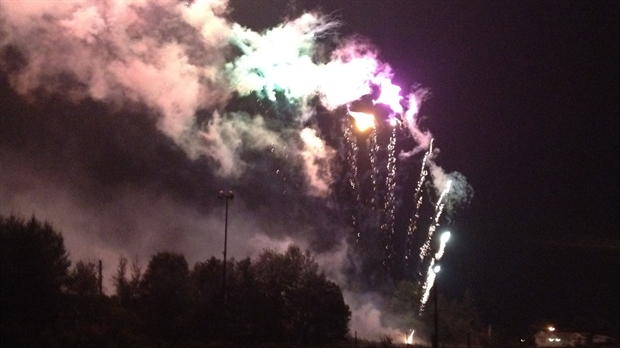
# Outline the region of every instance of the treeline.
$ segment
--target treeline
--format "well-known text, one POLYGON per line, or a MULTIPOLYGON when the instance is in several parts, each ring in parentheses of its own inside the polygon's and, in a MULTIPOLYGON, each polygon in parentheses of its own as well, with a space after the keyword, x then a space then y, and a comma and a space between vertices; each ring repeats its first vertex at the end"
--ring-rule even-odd
POLYGON ((65 248, 62 235, 48 224, 35 219, 25 220, 14 216, 0 217, 0 311, 1 341, 3 347, 156 347, 258 346, 263 344, 290 345, 314 345, 343 340, 347 334, 351 313, 338 286, 318 271, 318 266, 309 253, 292 246, 283 254, 267 250, 254 260, 228 261, 226 265, 226 288, 223 287, 223 262, 213 257, 190 268, 184 256, 178 253, 162 252, 153 255, 145 270, 121 256, 113 279, 114 295, 110 296, 100 293, 97 265, 91 261, 80 261, 72 266, 65 248))

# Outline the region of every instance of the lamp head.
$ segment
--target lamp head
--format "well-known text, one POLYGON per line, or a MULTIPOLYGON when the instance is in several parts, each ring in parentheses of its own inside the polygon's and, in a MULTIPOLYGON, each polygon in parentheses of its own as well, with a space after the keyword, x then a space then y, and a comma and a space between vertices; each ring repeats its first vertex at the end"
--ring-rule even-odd
POLYGON ((231 201, 234 197, 234 195, 232 191, 225 192, 224 190, 220 190, 218 195, 219 199, 225 199, 223 198, 231 199, 231 201))

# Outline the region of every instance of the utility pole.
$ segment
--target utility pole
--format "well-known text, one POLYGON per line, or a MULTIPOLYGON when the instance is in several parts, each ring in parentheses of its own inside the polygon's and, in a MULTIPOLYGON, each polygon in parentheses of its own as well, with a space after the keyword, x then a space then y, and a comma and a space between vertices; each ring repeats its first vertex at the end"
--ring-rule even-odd
POLYGON ((223 290, 224 302, 226 302, 226 279, 227 247, 227 234, 228 216, 228 212, 229 200, 231 200, 235 197, 232 191, 225 192, 223 189, 219 193, 219 199, 225 199, 225 230, 224 247, 223 256, 224 260, 223 261, 223 280, 222 282, 223 286, 223 290))
POLYGON ((433 270, 436 274, 433 289, 432 287, 434 306, 434 333, 433 337, 432 348, 439 348, 438 327, 438 300, 437 302, 438 294, 438 277, 437 277, 439 269, 435 270, 433 270))
POLYGON ((98 265, 98 274, 99 272, 98 283, 99 295, 102 296, 103 296, 103 286, 102 267, 102 260, 99 260, 98 265))

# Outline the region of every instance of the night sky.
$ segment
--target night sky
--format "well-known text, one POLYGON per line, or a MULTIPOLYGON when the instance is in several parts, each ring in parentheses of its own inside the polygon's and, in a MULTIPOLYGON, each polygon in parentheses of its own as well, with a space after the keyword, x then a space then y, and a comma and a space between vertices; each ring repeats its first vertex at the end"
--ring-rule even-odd
MULTIPOLYGON (((230 19, 259 32, 310 10, 320 10, 341 22, 340 35, 358 34, 372 41, 379 51, 379 58, 394 69, 394 82, 406 89, 414 85, 430 90, 430 98, 421 105, 421 125, 431 131, 441 152, 436 162, 445 169, 462 173, 474 190, 473 200, 448 223, 452 235, 439 278, 440 290, 450 297, 461 296, 467 288, 472 291, 484 323, 517 336, 529 334, 547 324, 553 324, 560 330, 620 332, 620 107, 619 5, 613 1, 450 2, 367 0, 297 1, 269 0, 229 1, 230 19)), ((13 46, 2 44, 0 72, 0 214, 40 215, 63 230, 71 256, 104 258, 114 262, 119 254, 142 255, 143 263, 152 251, 169 248, 186 253, 190 262, 220 253, 220 237, 217 233, 202 244, 201 237, 184 231, 199 228, 221 231, 221 203, 214 198, 218 189, 229 184, 238 191, 243 218, 232 228, 250 231, 229 240, 233 257, 256 255, 243 239, 264 247, 276 247, 281 241, 294 240, 323 252, 328 241, 337 241, 344 232, 328 222, 332 212, 315 199, 298 203, 295 218, 288 215, 290 200, 272 197, 276 189, 259 178, 230 181, 215 175, 204 158, 190 160, 178 146, 156 129, 153 116, 138 101, 122 105, 81 99, 76 103, 38 90, 24 97, 9 86, 10 76, 28 61, 13 46), (312 232, 291 230, 314 220, 326 220, 311 227, 312 232)), ((63 84, 48 76, 47 84, 63 84)), ((0 31, 0 43, 7 37, 0 31)))

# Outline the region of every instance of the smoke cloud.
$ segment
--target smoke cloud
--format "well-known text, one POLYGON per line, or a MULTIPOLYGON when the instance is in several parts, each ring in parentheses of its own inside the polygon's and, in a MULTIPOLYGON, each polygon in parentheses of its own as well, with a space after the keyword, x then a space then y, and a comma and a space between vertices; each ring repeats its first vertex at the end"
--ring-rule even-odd
MULTIPOLYGON (((111 278, 119 256, 124 255, 145 265, 151 254, 163 250, 183 252, 191 263, 222 253, 224 204, 216 198, 220 189, 233 189, 237 194, 230 207, 229 254, 238 259, 255 255, 263 249, 285 250, 291 242, 313 250, 323 271, 342 286, 348 282, 341 269, 351 267, 347 262, 352 227, 347 219, 351 205, 339 196, 343 186, 342 119, 348 105, 373 92, 378 82, 392 78, 391 67, 378 59, 377 48, 361 37, 340 38, 334 33, 341 24, 315 11, 259 33, 232 21, 227 0, 56 1, 0 1, 0 168, 0 214, 32 215, 49 221, 62 232, 72 259, 103 259, 107 291, 111 292, 111 278)), ((351 328, 371 335, 404 333, 384 326, 377 306, 349 291, 345 296, 354 313, 351 328)), ((425 93, 419 91, 409 96, 402 120, 417 146, 403 151, 402 160, 430 147, 432 134, 418 128, 417 111, 425 93)), ((471 196, 471 190, 460 173, 447 174, 429 160, 434 187, 440 191, 449 177, 454 190, 445 200, 447 210, 471 196)))

